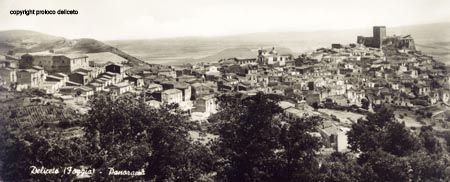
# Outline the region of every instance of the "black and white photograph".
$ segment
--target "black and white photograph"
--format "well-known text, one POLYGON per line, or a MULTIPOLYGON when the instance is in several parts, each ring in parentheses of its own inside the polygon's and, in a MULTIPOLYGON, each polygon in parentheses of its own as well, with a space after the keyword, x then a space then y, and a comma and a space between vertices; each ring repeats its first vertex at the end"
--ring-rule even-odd
POLYGON ((258 182, 450 182, 450 1, 444 0, 155 0, 0 0, 0 182, 258 182))

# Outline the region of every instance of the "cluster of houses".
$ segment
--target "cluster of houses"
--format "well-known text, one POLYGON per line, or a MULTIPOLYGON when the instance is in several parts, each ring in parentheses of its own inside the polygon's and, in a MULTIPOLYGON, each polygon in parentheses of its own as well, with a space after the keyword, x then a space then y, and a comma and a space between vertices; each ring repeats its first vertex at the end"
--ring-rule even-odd
MULTIPOLYGON (((56 54, 52 51, 45 52, 27 53, 20 56, 6 55, 2 56, 0 63, 1 86, 9 90, 20 91, 30 88, 36 88, 44 90, 48 94, 53 94, 56 96, 62 96, 63 98, 80 97, 88 99, 93 95, 95 91, 106 90, 110 90, 117 93, 121 90, 116 88, 117 85, 132 85, 126 82, 127 75, 124 73, 128 68, 119 63, 107 61, 102 64, 90 61, 88 55, 65 54, 56 54)), ((109 57, 118 55, 110 53, 103 53, 109 57)), ((127 62, 122 57, 120 61, 127 62)))
POLYGON ((97 92, 110 92, 112 97, 116 97, 128 93, 134 93, 137 95, 144 91, 147 95, 151 96, 147 102, 158 107, 162 104, 178 103, 182 109, 195 112, 214 113, 216 109, 214 93, 216 86, 211 86, 212 82, 186 82, 189 78, 187 76, 184 81, 179 81, 180 77, 183 73, 175 71, 175 68, 162 66, 151 70, 145 70, 138 74, 131 74, 129 71, 130 67, 126 66, 127 60, 115 54, 107 52, 82 55, 64 54, 56 54, 51 51, 45 52, 27 53, 20 56, 5 55, 0 58, 0 86, 5 89, 12 91, 22 91, 31 88, 41 89, 47 93, 66 100, 83 100, 85 105, 87 100, 97 92))
MULTIPOLYGON (((129 67, 125 66, 126 60, 112 53, 98 53, 90 55, 76 55, 56 54, 52 52, 29 53, 19 56, 5 55, 0 61, 0 83, 5 88, 19 91, 28 88, 41 88, 50 94, 89 98, 94 92, 103 91, 111 92, 114 97, 127 93, 145 93, 146 102, 151 105, 157 107, 163 104, 177 103, 184 110, 211 114, 217 110, 214 93, 237 92, 247 95, 254 95, 259 92, 283 95, 293 99, 298 103, 280 105, 289 116, 302 117, 304 113, 314 113, 311 106, 329 103, 344 107, 353 106, 361 107, 364 101, 370 104, 369 108, 375 105, 386 103, 399 107, 407 107, 426 106, 441 103, 448 104, 450 97, 448 72, 444 65, 416 50, 410 36, 403 37, 397 36, 387 37, 385 27, 374 27, 374 37, 358 37, 357 43, 348 45, 332 44, 331 48, 322 48, 295 57, 288 54, 279 54, 275 48, 257 50, 254 57, 238 57, 223 59, 214 63, 202 63, 164 66, 157 65, 133 74, 127 71, 129 67)), ((346 149, 346 128, 330 121, 326 121, 317 134, 323 138, 328 147, 341 151, 346 149)))

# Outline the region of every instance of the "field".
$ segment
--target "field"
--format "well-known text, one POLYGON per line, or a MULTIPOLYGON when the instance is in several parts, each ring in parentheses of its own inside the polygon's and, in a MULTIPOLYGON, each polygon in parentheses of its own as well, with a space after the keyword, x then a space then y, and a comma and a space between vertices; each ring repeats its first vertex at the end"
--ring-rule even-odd
MULTIPOLYGON (((296 56, 302 53, 314 50, 323 47, 331 47, 331 43, 339 43, 344 44, 355 43, 357 35, 372 36, 372 28, 368 27, 364 29, 359 29, 328 31, 303 32, 256 33, 214 37, 187 37, 163 39, 133 40, 117 40, 107 41, 106 43, 120 49, 149 63, 170 64, 175 64, 201 62, 217 62, 218 60, 233 57, 255 57, 259 48, 263 48, 268 49, 274 47, 281 53, 288 53, 296 56)), ((387 35, 406 35, 410 34, 415 40, 418 49, 437 58, 437 59, 450 65, 450 23, 439 23, 435 24, 429 24, 398 27, 387 27, 387 35)))
POLYGON ((425 42, 420 42, 417 44, 417 48, 423 52, 425 53, 433 56, 438 60, 447 64, 448 65, 450 65, 450 42, 441 42, 423 41, 425 42))
MULTIPOLYGON (((221 59, 236 57, 257 57, 257 50, 262 47, 265 48, 270 48, 275 45, 267 43, 247 43, 229 40, 225 41, 215 38, 208 39, 198 38, 181 38, 179 39, 166 39, 144 40, 116 41, 109 41, 108 43, 136 57, 149 63, 162 64, 180 64, 188 62, 190 63, 199 62, 216 62, 221 59)), ((281 51, 281 53, 291 54, 292 50, 282 47, 277 47, 277 50, 281 51)))

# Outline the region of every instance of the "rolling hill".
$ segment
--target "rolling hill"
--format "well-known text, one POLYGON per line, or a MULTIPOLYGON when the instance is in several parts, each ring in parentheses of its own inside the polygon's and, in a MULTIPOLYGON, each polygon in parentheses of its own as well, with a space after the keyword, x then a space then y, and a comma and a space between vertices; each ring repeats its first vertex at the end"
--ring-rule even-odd
MULTIPOLYGON (((368 27, 364 29, 358 29, 327 31, 305 32, 289 32, 257 33, 211 37, 190 37, 155 39, 133 40, 114 40, 102 42, 94 39, 67 39, 62 37, 52 36, 37 32, 22 30, 0 31, 0 54, 4 54, 11 50, 18 53, 43 51, 52 49, 60 53, 86 53, 111 52, 130 60, 134 65, 143 66, 144 62, 155 64, 177 64, 189 62, 215 62, 221 59, 233 57, 255 57, 259 48, 270 48, 274 46, 280 53, 284 53, 296 55, 322 47, 329 47, 333 43, 339 43, 346 44, 356 42, 357 35, 372 36, 372 28, 368 27)), ((387 35, 404 35, 411 34, 414 38, 418 49, 437 58, 439 60, 450 65, 450 23, 436 23, 434 24, 429 24, 395 27, 387 27, 387 35)))
POLYGON ((103 52, 110 51, 114 48, 102 42, 92 39, 75 39, 71 40, 66 38, 53 36, 37 32, 24 30, 11 30, 9 31, 4 31, 0 32, 0 52, 3 53, 7 52, 11 50, 15 52, 37 52, 52 49, 56 52, 67 53, 84 53, 103 52))
POLYGON ((270 42, 248 42, 237 40, 220 37, 211 37, 207 38, 203 37, 182 37, 184 38, 161 39, 139 40, 123 40, 107 41, 107 43, 124 50, 140 59, 149 63, 166 64, 176 64, 202 62, 216 62, 219 60, 234 57, 255 57, 257 54, 257 50, 261 48, 268 49, 274 46, 281 54, 292 54, 294 53, 290 48, 279 46, 270 42))
MULTIPOLYGON (((329 31, 303 32, 286 32, 264 33, 256 33, 214 37, 189 37, 162 39, 136 40, 119 40, 107 41, 107 43, 125 51, 147 62, 152 63, 170 64, 188 62, 213 62, 223 58, 234 57, 239 57, 239 55, 256 56, 255 50, 262 47, 267 48, 274 46, 278 49, 286 49, 296 55, 322 47, 330 47, 332 43, 339 43, 346 44, 356 42, 357 35, 372 36, 372 27, 368 27, 364 29, 356 29, 329 31)), ((387 35, 404 35, 411 34, 414 38, 418 49, 437 58, 439 60, 446 63, 450 63, 450 23, 437 23, 433 24, 429 24, 395 27, 387 27, 387 35)))
POLYGON ((9 51, 12 51, 16 53, 39 52, 44 51, 53 50, 57 53, 88 53, 111 52, 125 58, 135 65, 143 65, 143 62, 136 58, 126 53, 121 50, 97 40, 84 38, 82 39, 68 39, 61 37, 54 36, 32 31, 24 30, 11 30, 7 31, 0 31, 0 54, 5 54, 9 51))

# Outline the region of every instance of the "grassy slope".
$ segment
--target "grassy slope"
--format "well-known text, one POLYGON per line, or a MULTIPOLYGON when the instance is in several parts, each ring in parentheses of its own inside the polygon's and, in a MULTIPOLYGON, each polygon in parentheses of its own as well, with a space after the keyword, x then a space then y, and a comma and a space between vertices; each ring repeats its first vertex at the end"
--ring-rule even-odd
POLYGON ((12 30, 8 31, 0 31, 0 54, 4 54, 11 50, 18 53, 22 52, 35 52, 46 51, 52 49, 59 53, 90 53, 107 52, 111 52, 125 58, 130 61, 132 65, 139 66, 143 66, 145 63, 133 56, 132 56, 121 50, 97 40, 85 38, 81 39, 67 39, 62 37, 58 37, 36 32, 24 30, 12 30))

